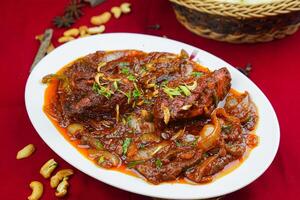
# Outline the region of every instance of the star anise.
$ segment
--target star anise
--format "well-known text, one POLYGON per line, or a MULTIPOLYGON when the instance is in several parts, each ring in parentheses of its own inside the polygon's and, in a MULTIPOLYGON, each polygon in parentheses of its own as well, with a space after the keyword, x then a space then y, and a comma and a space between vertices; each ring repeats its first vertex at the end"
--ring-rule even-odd
POLYGON ((244 68, 238 67, 237 68, 238 70, 248 77, 249 77, 250 73, 252 70, 252 64, 249 63, 248 62, 244 68))
POLYGON ((66 27, 70 27, 75 21, 73 17, 71 15, 67 14, 63 16, 56 16, 53 21, 54 25, 59 28, 66 27))
POLYGON ((85 6, 83 2, 81 1, 83 0, 71 0, 70 4, 65 8, 65 15, 67 14, 74 17, 76 19, 80 18, 83 14, 82 10, 80 9, 85 6))

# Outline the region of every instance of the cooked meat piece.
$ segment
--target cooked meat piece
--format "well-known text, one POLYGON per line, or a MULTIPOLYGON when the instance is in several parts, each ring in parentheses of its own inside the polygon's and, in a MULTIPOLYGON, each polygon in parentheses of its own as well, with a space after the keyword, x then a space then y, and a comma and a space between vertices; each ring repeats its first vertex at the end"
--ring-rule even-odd
POLYGON ((62 111, 67 118, 76 120, 81 119, 101 119, 102 116, 110 112, 115 115, 116 104, 119 105, 121 112, 123 112, 132 106, 128 102, 128 98, 125 94, 134 90, 134 83, 128 80, 128 74, 124 74, 120 73, 125 64, 129 71, 134 64, 127 59, 127 55, 143 55, 144 53, 137 51, 119 51, 103 54, 101 51, 78 60, 64 71, 65 80, 61 81, 58 93, 61 104, 62 111), (106 65, 101 68, 99 73, 102 73, 103 81, 103 86, 99 86, 95 89, 93 86, 95 82, 94 80, 97 73, 98 63, 106 63, 106 65), (105 80, 109 77, 112 80, 117 80, 115 81, 105 80))
POLYGON ((234 157, 228 154, 222 157, 218 157, 217 155, 213 156, 210 157, 204 160, 197 166, 188 170, 187 170, 185 174, 187 178, 193 181, 198 183, 202 183, 211 182, 213 177, 211 176, 218 172, 222 170, 226 165, 235 159, 234 157))
POLYGON ((213 180, 215 174, 221 171, 229 162, 241 158, 247 149, 255 147, 258 141, 254 135, 250 136, 249 131, 254 129, 258 118, 257 111, 248 94, 234 94, 233 90, 229 91, 231 78, 228 70, 224 68, 211 72, 207 69, 194 62, 183 49, 179 55, 162 52, 155 52, 147 53, 135 50, 101 51, 79 58, 65 67, 56 74, 47 75, 43 78, 42 83, 50 83, 45 95, 45 103, 44 110, 49 117, 56 120, 59 124, 59 131, 62 126, 75 143, 78 148, 89 148, 83 150, 98 166, 106 168, 117 168, 124 171, 128 168, 132 168, 150 182, 154 184, 185 178, 198 183, 208 182, 213 180), (215 109, 220 101, 229 93, 224 109, 215 109), (209 117, 214 109, 219 114, 209 117))
MULTIPOLYGON (((201 77, 197 79, 187 80, 190 82, 196 81, 196 88, 190 91, 190 94, 184 95, 177 92, 175 96, 171 97, 163 87, 160 91, 160 96, 157 98, 153 108, 154 112, 154 119, 155 125, 159 128, 171 121, 190 118, 197 116, 204 115, 209 115, 217 105, 219 101, 223 100, 229 91, 231 78, 229 71, 225 68, 217 70, 210 74, 201 77), (170 115, 168 117, 169 120, 166 121, 166 115, 170 115)), ((170 94, 172 95, 173 89, 181 86, 179 84, 186 83, 186 80, 179 80, 181 79, 169 82, 167 89, 171 88, 170 94)))
POLYGON ((158 184, 165 181, 169 181, 174 180, 185 170, 191 166, 195 165, 201 159, 202 151, 189 147, 181 147, 177 148, 173 146, 171 146, 168 151, 166 151, 156 157, 136 166, 136 170, 141 174, 149 181, 154 184, 158 184))

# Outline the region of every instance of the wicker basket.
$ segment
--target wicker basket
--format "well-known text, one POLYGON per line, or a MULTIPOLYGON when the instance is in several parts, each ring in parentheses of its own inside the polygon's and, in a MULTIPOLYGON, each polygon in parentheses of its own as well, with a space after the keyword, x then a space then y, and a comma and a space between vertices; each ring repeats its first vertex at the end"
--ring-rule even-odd
POLYGON ((250 5, 244 4, 222 3, 217 0, 170 0, 173 4, 173 6, 177 19, 189 30, 204 37, 220 41, 224 41, 234 43, 250 43, 271 41, 274 39, 279 39, 296 32, 300 25, 300 0, 285 0, 269 3, 250 5))

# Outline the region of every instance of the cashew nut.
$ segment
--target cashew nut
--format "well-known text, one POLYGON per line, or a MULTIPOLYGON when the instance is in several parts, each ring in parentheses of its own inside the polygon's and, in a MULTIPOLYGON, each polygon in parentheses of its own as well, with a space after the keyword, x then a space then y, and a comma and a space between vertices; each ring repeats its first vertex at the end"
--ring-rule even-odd
POLYGON ((68 42, 75 39, 74 37, 70 36, 63 36, 59 38, 58 41, 59 43, 63 43, 68 42))
POLYGON ((101 33, 105 31, 105 27, 106 26, 102 25, 97 27, 92 27, 88 28, 88 33, 91 34, 97 34, 101 33))
POLYGON ((75 28, 72 28, 67 30, 62 34, 65 36, 70 36, 75 37, 79 35, 79 29, 75 28))
POLYGON ((68 181, 67 183, 68 177, 65 177, 59 184, 56 189, 55 195, 58 197, 62 197, 66 195, 67 193, 67 189, 69 185, 68 181))
POLYGON ((68 177, 72 175, 73 175, 73 170, 71 169, 63 169, 59 171, 58 171, 55 175, 51 177, 50 182, 50 186, 53 188, 57 187, 60 181, 64 179, 62 178, 68 177))
POLYGON ((49 178, 50 177, 52 172, 54 171, 58 164, 57 163, 54 159, 51 159, 49 160, 42 166, 40 170, 40 174, 45 178, 49 178))
POLYGON ((124 4, 123 2, 120 6, 120 10, 121 8, 122 13, 126 14, 131 12, 131 7, 130 9, 131 4, 126 2, 124 4))
POLYGON ((92 35, 89 34, 85 34, 81 36, 78 37, 81 38, 87 37, 92 35))
POLYGON ((122 12, 121 8, 119 7, 112 7, 111 9, 111 13, 113 13, 114 17, 117 19, 121 16, 122 12))
POLYGON ((86 26, 81 26, 79 27, 79 31, 80 37, 81 37, 85 36, 87 33, 88 27, 86 26))
POLYGON ((30 186, 30 187, 32 190, 32 192, 30 196, 28 196, 28 200, 36 200, 40 199, 43 193, 43 184, 37 181, 32 181, 29 186, 30 186))
POLYGON ((26 158, 33 154, 33 153, 35 150, 35 148, 33 144, 29 144, 23 148, 19 151, 18 152, 16 158, 17 159, 21 159, 26 158))
POLYGON ((98 16, 93 16, 90 21, 93 25, 99 25, 107 23, 110 19, 111 17, 111 13, 109 12, 105 12, 100 15, 98 16))

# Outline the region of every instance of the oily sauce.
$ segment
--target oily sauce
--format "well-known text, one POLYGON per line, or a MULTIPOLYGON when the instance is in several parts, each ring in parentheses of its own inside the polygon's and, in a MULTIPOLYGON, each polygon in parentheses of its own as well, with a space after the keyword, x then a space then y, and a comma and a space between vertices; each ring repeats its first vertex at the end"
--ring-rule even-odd
MULTIPOLYGON (((69 134, 67 132, 66 128, 64 128, 60 127, 58 122, 55 118, 51 116, 51 105, 56 98, 59 81, 54 79, 53 79, 49 85, 48 83, 48 85, 45 92, 44 107, 43 106, 44 112, 55 127, 70 144, 74 147, 87 159, 95 163, 94 159, 89 157, 88 155, 89 155, 88 149, 78 147, 79 143, 79 140, 71 139, 69 134)), ((213 176, 215 178, 213 179, 219 178, 226 175, 234 170, 240 166, 243 162, 249 155, 252 149, 252 148, 247 147, 247 149, 244 154, 243 157, 230 163, 222 170, 213 176)), ((136 171, 129 169, 124 165, 121 165, 121 166, 111 169, 117 171, 133 176, 138 177, 142 177, 136 171)), ((179 178, 174 181, 170 181, 167 183, 197 184, 190 181, 185 178, 179 178)), ((232 88, 230 92, 238 94, 239 93, 235 90, 233 89, 232 88)), ((254 148, 257 144, 257 142, 253 141, 254 145, 248 145, 254 148)), ((250 136, 251 138, 251 133, 250 136)))

